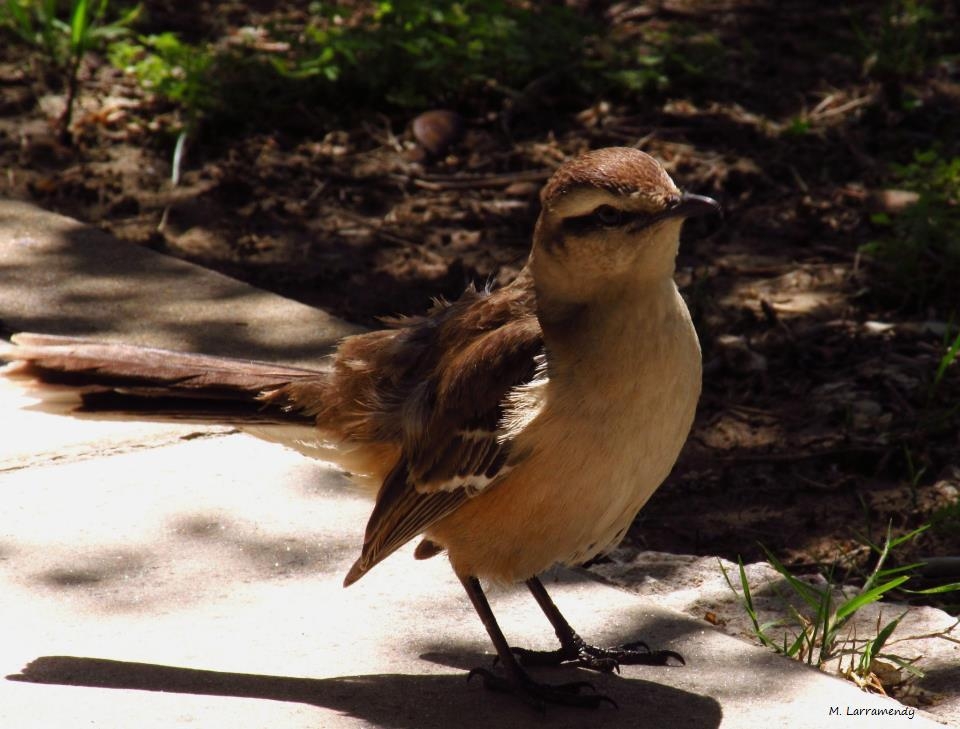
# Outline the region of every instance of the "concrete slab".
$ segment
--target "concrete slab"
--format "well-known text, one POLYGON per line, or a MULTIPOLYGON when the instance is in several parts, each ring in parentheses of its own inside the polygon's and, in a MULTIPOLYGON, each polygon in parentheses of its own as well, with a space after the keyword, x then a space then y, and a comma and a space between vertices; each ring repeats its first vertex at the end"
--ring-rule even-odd
MULTIPOLYGON (((491 662, 489 641, 443 558, 416 563, 405 548, 347 591, 340 584, 359 547, 370 504, 334 470, 248 436, 231 435, 40 467, 33 465, 0 474, 0 625, 4 626, 0 671, 0 725, 27 729, 68 726, 137 727, 426 727, 526 725, 543 721, 526 707, 465 682, 464 670, 491 662)), ((553 726, 678 727, 826 726, 835 722, 865 726, 933 726, 926 718, 847 716, 848 709, 904 709, 895 702, 865 695, 849 685, 728 637, 697 622, 571 571, 561 571, 546 581, 563 612, 586 636, 608 643, 639 639, 678 650, 688 659, 687 667, 625 667, 622 676, 599 676, 575 670, 540 672, 543 679, 589 679, 621 705, 592 712, 551 707, 547 716, 553 726)), ((493 589, 491 599, 505 632, 515 643, 552 648, 551 630, 525 591, 493 589)))
POLYGON ((359 329, 316 309, 285 299, 200 267, 135 245, 124 243, 77 221, 41 210, 25 203, 0 199, 0 330, 107 336, 124 341, 183 350, 267 360, 292 364, 313 363, 338 339, 359 329))
MULTIPOLYGON (((358 551, 370 504, 333 469, 246 436, 183 426, 81 423, 21 410, 22 396, 0 391, 0 677, 0 725, 29 729, 72 727, 430 727, 540 724, 544 719, 511 699, 464 683, 465 669, 491 662, 489 641, 443 558, 415 563, 404 549, 347 591, 341 578, 358 551)), ((0 203, 0 318, 7 327, 69 333, 110 333, 130 341, 291 362, 309 361, 349 327, 304 307, 143 249, 124 246, 63 218, 15 203, 0 203)), ((933 726, 930 718, 727 636, 699 622, 577 572, 559 571, 545 582, 570 621, 589 639, 611 643, 640 639, 684 653, 687 667, 626 667, 622 676, 599 676, 572 669, 539 674, 544 680, 591 680, 621 705, 592 712, 551 707, 545 720, 558 727, 686 727, 933 726)), ((516 644, 552 648, 553 634, 531 599, 521 590, 491 590, 491 601, 507 635, 516 644)))

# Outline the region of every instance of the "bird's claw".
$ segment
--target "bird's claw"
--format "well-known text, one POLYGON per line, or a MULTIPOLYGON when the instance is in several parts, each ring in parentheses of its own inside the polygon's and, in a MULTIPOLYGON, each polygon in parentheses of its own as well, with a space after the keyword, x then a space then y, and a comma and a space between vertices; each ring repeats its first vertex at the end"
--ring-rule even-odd
POLYGON ((511 650, 523 666, 557 666, 568 663, 603 673, 620 672, 620 665, 670 665, 670 660, 675 660, 681 665, 685 665, 685 660, 678 652, 667 650, 652 651, 644 641, 638 641, 611 648, 603 648, 589 645, 581 641, 573 646, 552 651, 537 651, 512 647, 511 650))

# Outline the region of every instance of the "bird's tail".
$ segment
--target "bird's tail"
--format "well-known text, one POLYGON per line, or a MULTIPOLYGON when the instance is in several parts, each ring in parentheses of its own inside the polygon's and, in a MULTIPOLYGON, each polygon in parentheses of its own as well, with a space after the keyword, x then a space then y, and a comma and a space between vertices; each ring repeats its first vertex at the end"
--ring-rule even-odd
POLYGON ((299 391, 316 389, 318 400, 328 380, 327 372, 254 361, 186 353, 126 344, 101 342, 84 338, 27 333, 15 334, 9 343, 0 341, 0 360, 9 363, 2 371, 5 375, 22 381, 39 400, 38 409, 82 416, 209 422, 242 426, 260 424, 313 425, 313 415, 284 395, 292 387, 299 391))

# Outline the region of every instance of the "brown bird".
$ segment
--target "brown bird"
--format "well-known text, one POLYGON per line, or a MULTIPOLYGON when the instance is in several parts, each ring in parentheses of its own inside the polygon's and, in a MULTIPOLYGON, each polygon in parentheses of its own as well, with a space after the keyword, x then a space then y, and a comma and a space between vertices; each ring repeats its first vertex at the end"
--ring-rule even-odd
POLYGON ((701 352, 691 318, 672 277, 684 218, 720 211, 714 199, 682 193, 655 159, 633 148, 608 148, 587 153, 561 166, 544 187, 529 260, 515 282, 496 291, 467 290, 455 303, 437 303, 427 315, 396 320, 390 328, 345 338, 326 369, 314 370, 37 334, 18 334, 0 356, 15 363, 11 369, 41 381, 80 387, 82 410, 140 410, 145 414, 194 412, 207 419, 245 423, 249 429, 337 463, 377 491, 360 555, 344 580, 349 586, 410 539, 423 534, 414 556, 424 559, 445 551, 490 636, 504 673, 474 669, 488 687, 513 692, 534 703, 552 702, 591 707, 610 699, 586 689, 586 682, 550 686, 535 682, 521 666, 569 663, 608 672, 623 664, 664 664, 681 656, 669 650, 651 651, 642 642, 610 649, 588 645, 563 618, 536 575, 555 564, 579 564, 618 545, 636 514, 669 473, 690 430, 701 387, 701 352), (548 652, 510 648, 481 589, 480 579, 496 582, 524 581, 557 633, 561 648, 548 652))

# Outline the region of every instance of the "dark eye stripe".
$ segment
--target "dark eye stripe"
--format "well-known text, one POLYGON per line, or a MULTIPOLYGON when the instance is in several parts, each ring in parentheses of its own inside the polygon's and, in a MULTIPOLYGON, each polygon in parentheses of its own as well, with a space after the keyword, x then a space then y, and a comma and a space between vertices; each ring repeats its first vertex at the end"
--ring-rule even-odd
POLYGON ((650 220, 651 216, 638 212, 623 211, 608 205, 602 205, 592 212, 585 215, 565 218, 562 222, 564 233, 575 235, 583 235, 597 230, 628 227, 637 228, 642 227, 650 220), (611 211, 615 211, 620 214, 616 223, 609 220, 611 211))

